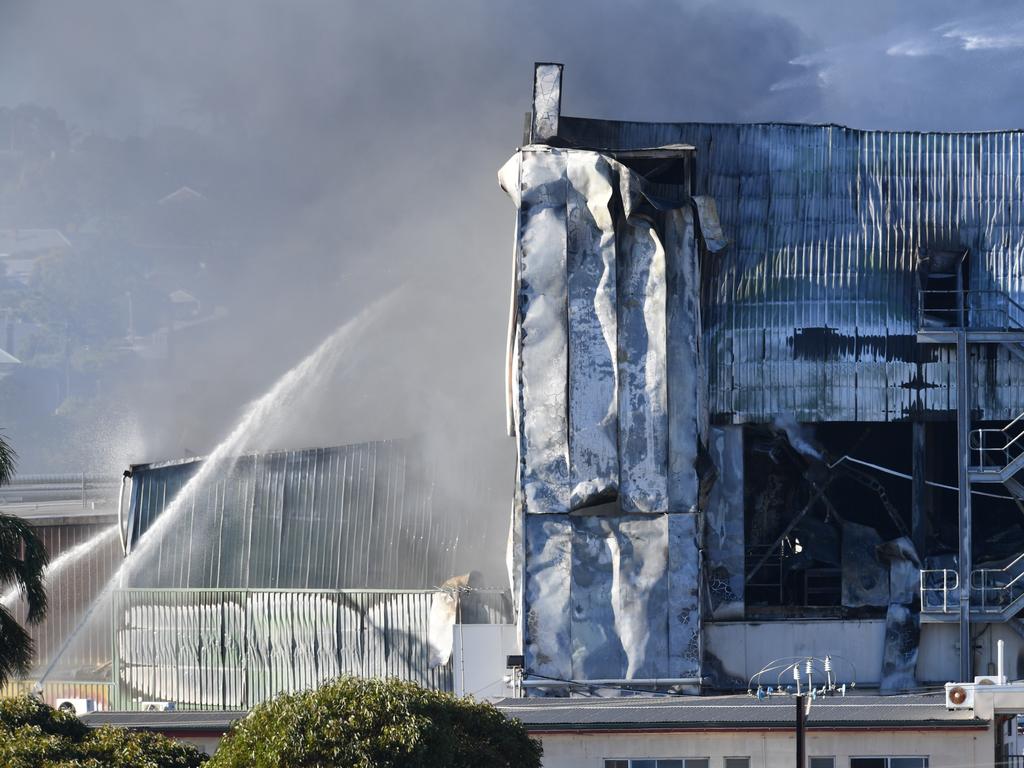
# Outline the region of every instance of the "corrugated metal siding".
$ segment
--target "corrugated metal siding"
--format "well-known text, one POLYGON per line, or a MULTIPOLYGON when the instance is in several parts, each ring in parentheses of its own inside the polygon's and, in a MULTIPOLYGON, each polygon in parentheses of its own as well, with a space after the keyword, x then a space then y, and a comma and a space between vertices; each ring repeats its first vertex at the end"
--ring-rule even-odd
MULTIPOLYGON (((121 709, 134 709, 140 700, 173 701, 179 709, 245 709, 281 693, 309 689, 344 674, 368 677, 394 677, 441 690, 452 690, 452 662, 431 668, 428 630, 435 590, 333 590, 311 591, 277 590, 198 590, 135 589, 115 591, 113 605, 115 626, 114 707, 121 709)), ((462 597, 473 607, 460 619, 469 622, 507 617, 508 596, 501 591, 478 591, 462 597)))
MULTIPOLYGON (((122 560, 122 552, 116 536, 107 536, 95 548, 47 580, 49 609, 47 618, 41 624, 29 625, 25 622, 27 608, 24 601, 19 599, 12 607, 13 617, 27 629, 36 646, 34 670, 44 669, 67 636, 76 628, 85 611, 99 593, 122 560)), ((108 671, 111 658, 109 626, 101 626, 75 646, 70 657, 65 656, 66 668, 75 670, 87 679, 95 679, 96 673, 108 671)), ((36 525, 35 530, 47 548, 52 563, 63 553, 104 531, 109 525, 36 525)))
MULTIPOLYGON (((447 500, 438 496, 432 468, 412 443, 396 441, 243 456, 198 494, 177 523, 161 540, 148 573, 136 569, 132 586, 190 587, 341 588, 401 588, 437 586, 449 578, 480 542, 460 539, 460 515, 473 500, 447 500)), ((137 468, 133 477, 129 521, 132 543, 148 529, 201 464, 198 460, 137 468)))
MULTIPOLYGON (((916 345, 916 260, 919 247, 958 244, 971 250, 971 288, 1003 290, 1019 302, 1024 295, 1024 134, 1018 131, 951 134, 863 131, 838 126, 626 123, 562 117, 559 136, 576 145, 617 150, 685 143, 697 147, 697 193, 713 195, 731 247, 708 259, 703 270, 704 316, 711 412, 716 421, 767 421, 784 412, 806 421, 881 421, 907 418, 913 411, 948 412, 955 408, 953 349, 916 345)), ((1007 419, 1024 410, 1024 366, 1001 347, 977 349, 976 400, 984 418, 1007 419)))

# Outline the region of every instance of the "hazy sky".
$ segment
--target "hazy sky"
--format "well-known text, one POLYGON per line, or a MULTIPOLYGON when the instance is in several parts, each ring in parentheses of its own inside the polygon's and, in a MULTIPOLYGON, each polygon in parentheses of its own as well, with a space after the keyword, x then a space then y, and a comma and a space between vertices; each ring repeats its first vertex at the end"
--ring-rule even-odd
POLYGON ((210 449, 249 401, 370 299, 399 284, 410 298, 379 332, 364 340, 345 379, 315 394, 279 447, 296 447, 430 432, 440 450, 484 464, 503 510, 511 499, 513 445, 504 435, 502 370, 508 301, 513 208, 496 186, 495 172, 520 142, 534 60, 565 62, 564 113, 622 119, 837 122, 871 128, 986 129, 1024 126, 1024 22, 1014 3, 933 0, 834 2, 815 0, 696 2, 661 0, 513 1, 270 0, 0 0, 0 107, 29 102, 53 107, 82 133, 148 136, 173 125, 209 138, 233 162, 213 178, 168 175, 167 192, 187 184, 230 206, 255 243, 223 301, 232 313, 169 377, 128 383, 122 409, 135 414, 131 436, 113 430, 104 449, 115 465, 210 449))

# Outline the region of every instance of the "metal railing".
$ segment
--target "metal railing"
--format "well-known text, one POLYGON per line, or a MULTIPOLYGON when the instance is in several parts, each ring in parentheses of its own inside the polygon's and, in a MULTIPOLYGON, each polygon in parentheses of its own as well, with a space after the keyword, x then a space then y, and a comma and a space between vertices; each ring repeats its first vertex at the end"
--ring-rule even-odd
POLYGON ((948 613, 959 608, 960 601, 959 588, 959 575, 955 570, 947 569, 929 569, 920 571, 920 601, 922 613, 948 613))
MULTIPOLYGON (((1024 553, 1001 568, 982 568, 973 570, 970 575, 971 611, 977 614, 1001 614, 1024 595, 1024 553)), ((961 596, 958 572, 951 569, 920 570, 920 597, 922 613, 947 614, 959 611, 961 596)))
POLYGON ((1002 291, 995 290, 921 289, 918 294, 918 328, 968 328, 976 330, 1009 331, 1024 330, 1024 306, 1002 291))
POLYGON ((999 472, 1024 453, 1024 413, 1021 413, 1004 427, 976 429, 971 431, 969 437, 969 444, 972 460, 972 469, 979 471, 999 472))
POLYGON ((984 613, 1000 613, 1024 593, 1024 554, 1021 554, 1002 568, 992 569, 988 568, 976 569, 971 574, 971 582, 972 593, 977 595, 978 599, 973 601, 977 611, 984 613))

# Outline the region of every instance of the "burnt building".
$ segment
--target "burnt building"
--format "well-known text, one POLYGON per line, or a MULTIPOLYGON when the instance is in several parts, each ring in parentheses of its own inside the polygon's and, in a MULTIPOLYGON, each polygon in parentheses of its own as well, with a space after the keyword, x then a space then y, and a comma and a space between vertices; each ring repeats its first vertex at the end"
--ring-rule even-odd
POLYGON ((1023 677, 1019 620, 1024 580, 1024 487, 1016 479, 1024 454, 1024 132, 934 133, 857 130, 837 125, 641 123, 562 116, 562 66, 536 66, 533 110, 524 144, 498 173, 518 216, 508 358, 509 428, 519 447, 511 561, 529 689, 554 694, 585 690, 746 690, 751 675, 777 657, 829 654, 851 660, 858 684, 897 692, 986 672, 996 638, 1005 639, 1023 677))

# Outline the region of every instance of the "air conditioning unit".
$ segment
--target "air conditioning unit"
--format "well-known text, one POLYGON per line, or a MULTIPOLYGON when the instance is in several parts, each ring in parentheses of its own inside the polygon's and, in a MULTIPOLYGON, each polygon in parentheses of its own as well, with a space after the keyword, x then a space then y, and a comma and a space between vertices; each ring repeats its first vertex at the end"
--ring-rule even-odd
POLYGON ((974 708, 974 703, 975 683, 947 683, 945 686, 945 697, 947 709, 952 710, 969 710, 974 708))
POLYGON ((83 698, 58 698, 56 701, 56 709, 64 711, 72 712, 78 715, 83 715, 97 710, 95 699, 83 698))
POLYGON ((140 706, 142 711, 171 711, 175 710, 175 703, 170 701, 141 701, 140 706))
POLYGON ((1001 680, 998 676, 977 676, 973 679, 976 686, 987 685, 998 685, 1005 684, 1005 679, 1001 680))

